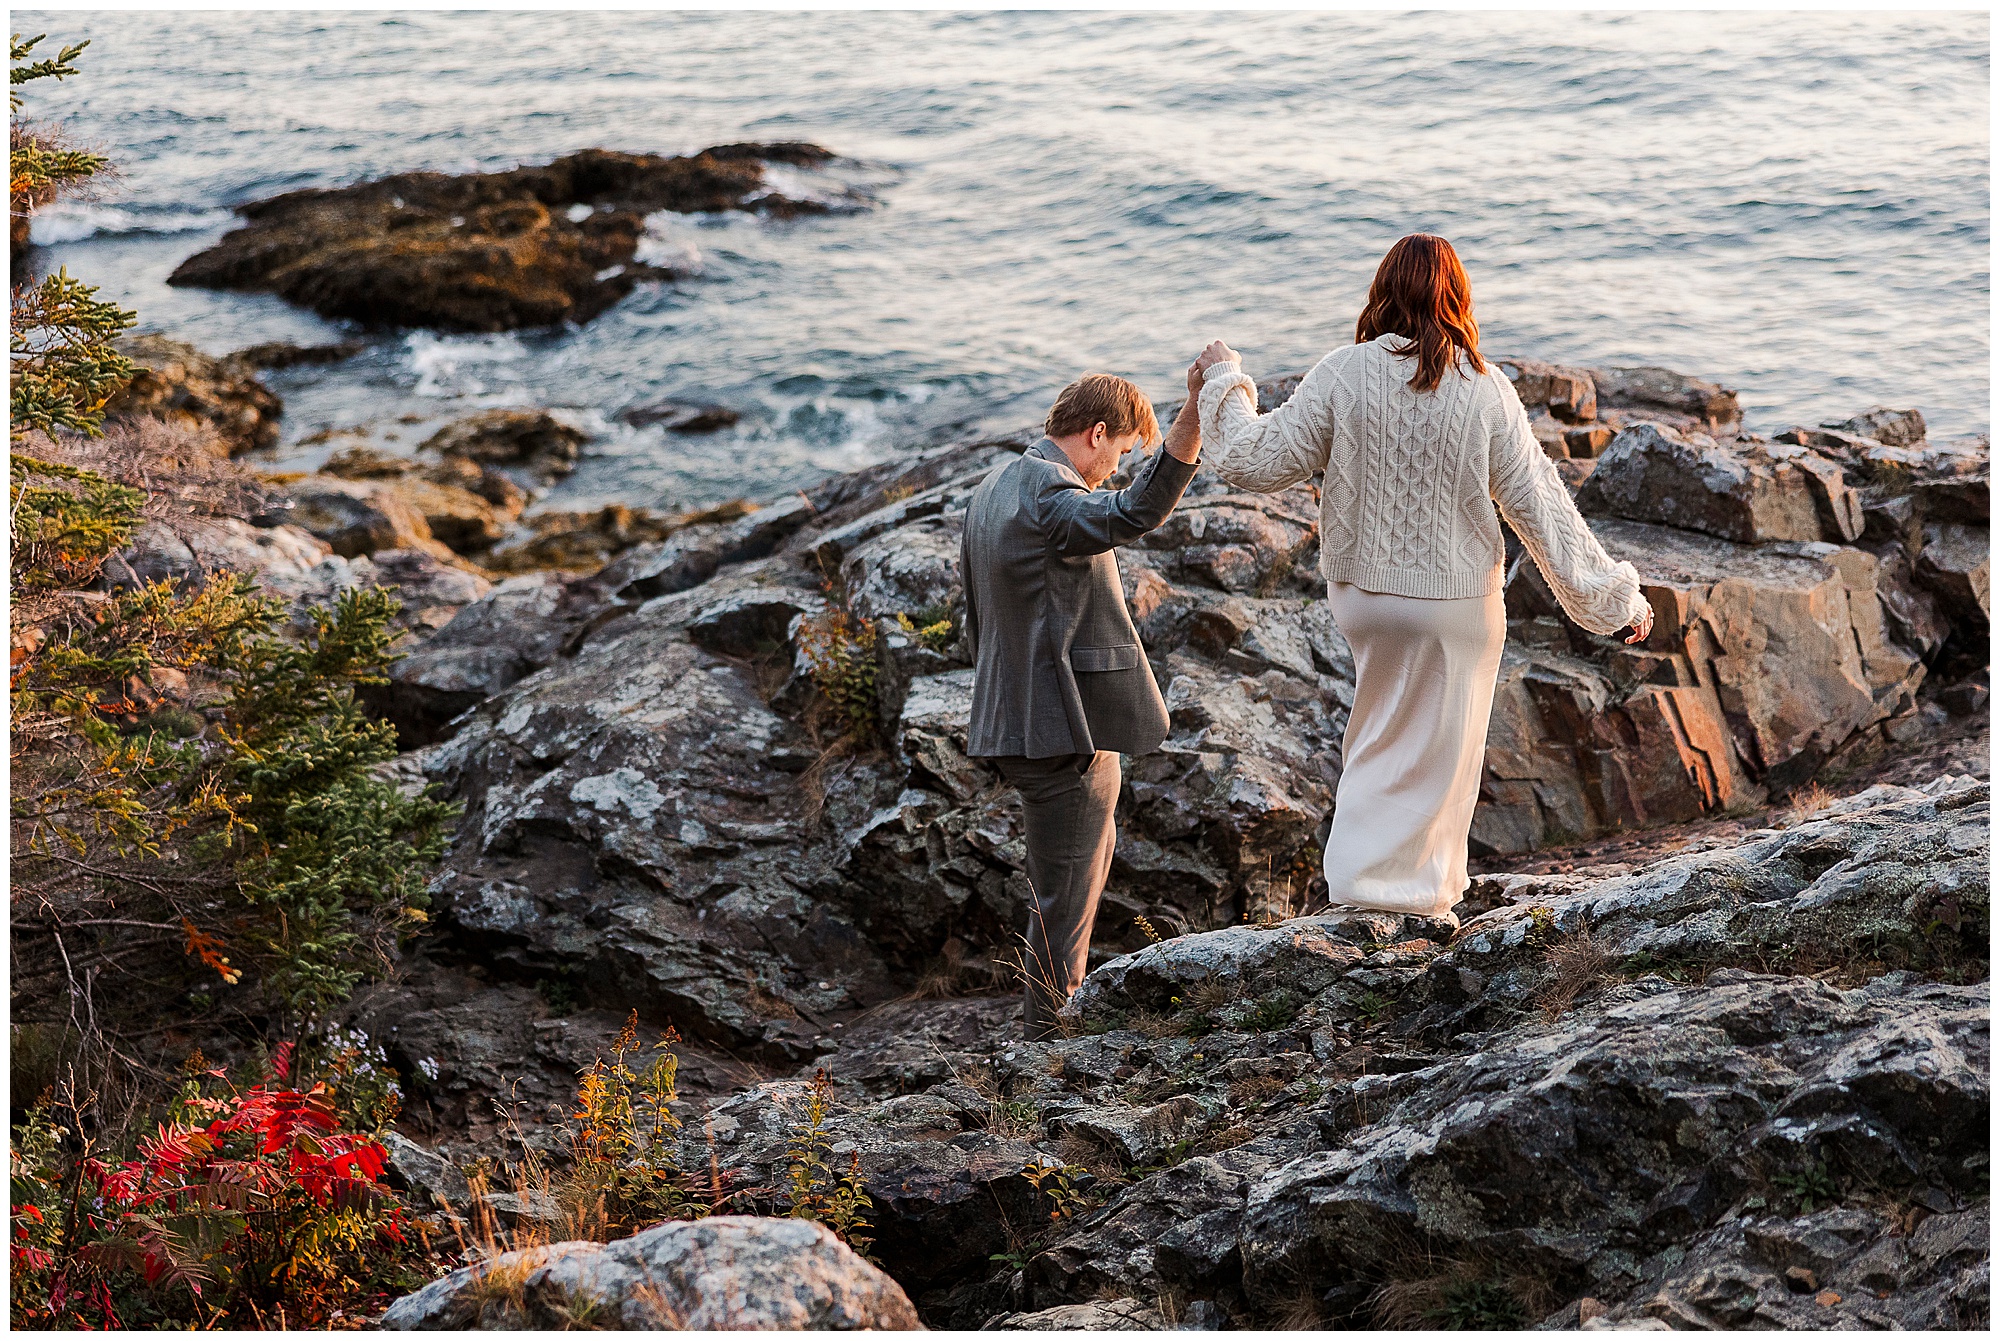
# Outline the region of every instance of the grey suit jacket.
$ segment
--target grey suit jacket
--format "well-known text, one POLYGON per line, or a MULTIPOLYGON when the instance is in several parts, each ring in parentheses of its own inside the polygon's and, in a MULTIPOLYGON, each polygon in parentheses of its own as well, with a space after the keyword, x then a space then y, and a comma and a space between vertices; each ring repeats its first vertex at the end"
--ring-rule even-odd
POLYGON ((1162 524, 1198 469, 1157 448, 1129 487, 1117 492, 1089 490, 1056 443, 1046 438, 981 482, 967 509, 961 551, 969 637, 976 667, 969 744, 970 755, 1042 758, 1107 750, 1136 755, 1155 748, 1169 733, 1168 713, 1124 601, 1119 571, 1112 551, 1162 524))

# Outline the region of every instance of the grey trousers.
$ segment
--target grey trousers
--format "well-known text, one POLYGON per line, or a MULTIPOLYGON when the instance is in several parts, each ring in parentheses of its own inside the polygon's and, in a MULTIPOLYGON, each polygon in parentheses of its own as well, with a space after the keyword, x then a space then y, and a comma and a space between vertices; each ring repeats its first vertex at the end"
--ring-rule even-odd
POLYGON ((1001 756, 993 761, 1019 792, 1023 802, 1027 873, 1034 890, 1026 941, 1026 1036, 1030 1041, 1056 1037, 1055 1014, 1084 979, 1095 912, 1110 869, 1115 840, 1114 813, 1121 783, 1121 758, 1113 751, 1040 759, 1001 756))

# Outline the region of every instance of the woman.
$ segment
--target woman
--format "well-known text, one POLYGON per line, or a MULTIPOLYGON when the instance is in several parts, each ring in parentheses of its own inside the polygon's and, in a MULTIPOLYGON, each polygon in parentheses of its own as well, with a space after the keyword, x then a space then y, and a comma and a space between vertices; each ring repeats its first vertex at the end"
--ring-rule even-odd
POLYGON ((1467 275, 1448 241, 1421 233, 1401 239, 1380 263, 1352 345, 1323 357, 1282 407, 1262 417, 1239 355, 1218 340, 1203 353, 1202 429, 1214 470, 1237 487, 1270 493, 1322 473, 1321 557, 1333 616, 1353 648, 1357 680, 1324 869, 1335 906, 1446 918, 1467 886, 1467 844, 1506 626, 1502 592, 1504 549, 1495 503, 1575 622, 1598 634, 1630 628, 1629 643, 1646 638, 1653 618, 1631 563, 1613 561, 1590 531, 1536 439, 1512 383, 1480 356, 1467 275))

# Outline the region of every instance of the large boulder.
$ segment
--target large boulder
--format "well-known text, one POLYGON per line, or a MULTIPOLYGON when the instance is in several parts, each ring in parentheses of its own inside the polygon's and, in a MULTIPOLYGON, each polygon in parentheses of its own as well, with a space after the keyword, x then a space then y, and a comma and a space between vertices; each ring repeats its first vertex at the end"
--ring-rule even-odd
MULTIPOLYGON (((982 1269, 991 1255, 1007 1249, 1006 1223, 1034 1214, 1035 1190, 1022 1173, 1038 1169, 1044 1159, 1024 1135, 994 1129, 990 1104, 962 1085, 859 1107, 836 1103, 821 1126, 845 1173, 855 1168, 873 1204, 874 1251, 897 1280, 920 1292, 942 1278, 982 1269)), ((782 1188, 790 1160, 788 1141, 802 1125, 812 1081, 783 1080, 752 1087, 709 1107, 700 1133, 686 1128, 681 1158, 694 1168, 707 1165, 712 1147, 719 1167, 741 1187, 782 1188)))
POLYGON ((1895 610, 1910 610, 1895 570, 1867 550, 1828 544, 1743 546, 1672 528, 1606 520, 1592 526, 1612 557, 1634 562, 1657 622, 1645 646, 1633 648, 1566 628, 1552 596, 1528 560, 1518 564, 1509 583, 1510 645, 1504 652, 1488 739, 1487 772, 1473 828, 1475 845, 1487 852, 1524 851, 1615 828, 1690 820, 1800 785, 1855 735, 1911 708, 1926 671, 1917 654, 1896 641, 1895 610))
POLYGON ((1987 528, 1943 522, 1924 526, 1923 544, 1916 557, 1917 580, 1937 597, 1951 621, 1973 629, 1984 628, 1990 621, 1990 536, 1987 528))
POLYGON ((648 279, 672 279, 673 272, 637 258, 646 213, 660 209, 690 212, 748 209, 781 216, 827 212, 827 200, 790 197, 768 188, 763 164, 770 161, 817 166, 832 156, 810 145, 731 145, 677 158, 589 149, 540 165, 456 176, 433 172, 404 173, 340 188, 298 190, 241 207, 245 225, 179 264, 169 284, 273 293, 331 318, 370 325, 482 332, 590 321, 648 279))
POLYGON ((1479 1050, 1416 1073, 1414 1086, 1384 1087, 1388 1110, 1337 1148, 1274 1170, 1246 1189, 1241 1240, 1243 1287, 1284 1286, 1337 1290, 1396 1272, 1394 1243, 1427 1241, 1433 1253, 1489 1258, 1549 1283, 1557 1298, 1622 1293, 1631 1287, 1634 1265, 1737 1213, 1762 1188, 1778 1189, 1833 1167, 1824 1185, 1838 1198, 1841 1186, 1982 1188, 1988 1085, 1983 989, 1885 980, 1847 994, 1818 981, 1728 971, 1697 988, 1653 980, 1633 983, 1587 1021, 1521 1027, 1479 1050))
POLYGON ((1532 359, 1505 357, 1492 360, 1512 382, 1524 406, 1530 409, 1545 408, 1555 418, 1567 424, 1585 424, 1597 419, 1598 395, 1594 377, 1589 370, 1555 365, 1532 359))
POLYGON ((523 491, 503 474, 462 457, 448 457, 434 461, 421 461, 357 447, 334 454, 322 467, 322 474, 349 480, 376 480, 388 482, 402 499, 422 514, 433 537, 458 554, 475 555, 489 549, 506 535, 509 524, 521 513, 526 498, 523 491))
POLYGON ((348 559, 396 548, 422 550, 448 558, 451 552, 434 538, 423 512, 398 487, 380 480, 347 480, 325 475, 311 475, 287 482, 284 490, 292 505, 288 522, 328 543, 334 553, 348 559))
POLYGON ((151 417, 179 426, 213 428, 231 456, 278 444, 283 402, 257 379, 255 366, 237 359, 212 357, 187 344, 153 332, 120 337, 113 346, 139 366, 134 376, 111 396, 104 408, 108 419, 151 417))
POLYGON ((588 1325, 651 1330, 912 1330, 920 1327, 915 1310, 897 1282, 858 1256, 825 1227, 805 1220, 721 1216, 690 1222, 668 1222, 613 1243, 563 1242, 511 1252, 464 1267, 391 1304, 380 1325, 391 1330, 513 1329, 588 1325))
POLYGON ((1834 463, 1803 447, 1744 439, 1721 443, 1704 435, 1679 433, 1659 424, 1639 423, 1619 434, 1602 453, 1576 497, 1584 514, 1660 523, 1749 544, 1777 541, 1851 541, 1862 535, 1861 503, 1834 463))
POLYGON ((1639 416, 1670 416, 1669 421, 1715 433, 1740 421, 1740 406, 1735 392, 1713 383, 1658 367, 1622 367, 1590 370, 1598 405, 1604 409, 1636 412, 1639 416))

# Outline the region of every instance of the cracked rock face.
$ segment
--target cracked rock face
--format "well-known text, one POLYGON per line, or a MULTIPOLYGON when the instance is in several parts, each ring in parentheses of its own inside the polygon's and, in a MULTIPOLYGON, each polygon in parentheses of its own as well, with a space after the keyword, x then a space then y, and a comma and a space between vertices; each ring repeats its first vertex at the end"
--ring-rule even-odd
MULTIPOLYGON (((1786 830, 1612 879, 1514 877, 1501 905, 1468 923, 1457 940, 1406 918, 1308 918, 1172 938, 1096 969, 1068 1011, 1073 1037, 1046 1043, 939 1041, 929 1064, 887 1063, 899 1045, 867 1043, 825 1059, 844 1099, 827 1125, 837 1155, 854 1154, 876 1208, 877 1243, 932 1325, 1021 1327, 1103 1306, 1161 1327, 1165 1313, 1260 1328, 1288 1318, 1341 1327, 1394 1323, 1399 1300, 1482 1299, 1494 1325, 1662 1322, 1678 1326, 1960 1326, 1984 1321, 1990 1046, 1985 968, 1988 788, 1950 778, 1927 790, 1879 787, 1786 830), (1086 1194, 1054 1216, 1034 1177, 1053 1164, 1086 1194), (1786 972, 1833 962, 1835 981, 1786 972)), ((719 1162, 745 1187, 773 1186, 804 1079, 751 1088, 707 1110, 719 1162)), ((710 1147, 691 1135, 685 1158, 706 1163, 710 1147)))

